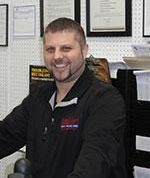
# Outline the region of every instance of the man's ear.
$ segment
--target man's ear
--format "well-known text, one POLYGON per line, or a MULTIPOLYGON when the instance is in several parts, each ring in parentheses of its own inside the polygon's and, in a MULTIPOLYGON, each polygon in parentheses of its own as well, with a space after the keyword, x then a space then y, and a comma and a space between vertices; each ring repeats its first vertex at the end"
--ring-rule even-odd
POLYGON ((88 49, 88 44, 86 44, 85 46, 84 44, 83 51, 84 58, 86 58, 88 53, 89 47, 88 49))

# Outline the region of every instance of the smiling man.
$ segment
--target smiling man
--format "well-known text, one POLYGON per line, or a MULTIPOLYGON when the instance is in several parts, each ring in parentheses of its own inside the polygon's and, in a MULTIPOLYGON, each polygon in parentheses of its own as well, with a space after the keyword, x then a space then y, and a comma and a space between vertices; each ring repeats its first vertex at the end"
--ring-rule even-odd
POLYGON ((51 25, 51 24, 46 28, 44 38, 44 56, 45 64, 48 69, 53 76, 56 82, 57 88, 57 101, 61 101, 79 77, 83 72, 85 67, 85 59, 87 55, 88 50, 88 46, 87 46, 84 33, 81 27, 79 26, 75 23, 66 22, 62 18, 62 21, 57 22, 57 21, 51 25))
POLYGON ((47 68, 54 78, 54 81, 42 85, 36 88, 24 99, 22 103, 13 110, 2 122, 0 126, 0 159, 14 152, 26 144, 27 150, 26 157, 30 160, 32 167, 32 172, 33 178, 126 178, 126 165, 124 145, 125 112, 123 99, 117 89, 112 86, 96 78, 92 72, 87 67, 85 63, 85 59, 88 51, 88 47, 83 29, 78 23, 73 20, 66 18, 58 18, 50 23, 45 30, 43 42, 43 52, 45 64, 47 68))

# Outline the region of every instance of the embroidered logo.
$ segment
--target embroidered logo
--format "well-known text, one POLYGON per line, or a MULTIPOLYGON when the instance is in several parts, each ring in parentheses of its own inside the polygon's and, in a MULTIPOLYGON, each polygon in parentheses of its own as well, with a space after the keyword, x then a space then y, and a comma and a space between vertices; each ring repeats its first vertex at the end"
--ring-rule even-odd
POLYGON ((78 130, 79 126, 79 119, 78 118, 64 117, 66 118, 62 118, 61 125, 61 130, 66 131, 73 131, 78 130))

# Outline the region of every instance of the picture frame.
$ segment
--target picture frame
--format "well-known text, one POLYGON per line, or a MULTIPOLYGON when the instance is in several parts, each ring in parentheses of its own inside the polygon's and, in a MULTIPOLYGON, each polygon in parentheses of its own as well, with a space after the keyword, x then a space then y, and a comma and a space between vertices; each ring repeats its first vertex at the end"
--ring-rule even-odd
POLYGON ((8 46, 8 4, 0 4, 0 46, 8 46))
POLYGON ((150 37, 150 1, 148 0, 143 0, 143 37, 150 37))
POLYGON ((13 39, 28 39, 35 38, 36 34, 36 6, 34 5, 18 5, 13 7, 13 39), (22 28, 24 26, 27 28, 22 28))
POLYGON ((132 22, 131 24, 132 16, 132 0, 115 0, 111 1, 95 0, 86 0, 86 28, 87 36, 90 37, 105 37, 110 36, 108 37, 123 36, 131 36, 132 34, 132 22))
POLYGON ((53 20, 60 17, 66 17, 71 18, 75 20, 79 23, 80 23, 80 0, 61 0, 63 1, 57 0, 50 0, 52 1, 46 0, 40 0, 40 35, 42 38, 44 31, 45 27, 53 20))

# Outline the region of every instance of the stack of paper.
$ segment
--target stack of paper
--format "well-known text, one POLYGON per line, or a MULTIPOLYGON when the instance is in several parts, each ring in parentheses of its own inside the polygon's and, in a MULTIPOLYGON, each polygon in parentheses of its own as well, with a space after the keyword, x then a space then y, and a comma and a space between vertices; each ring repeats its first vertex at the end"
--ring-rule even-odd
POLYGON ((147 70, 150 69, 150 55, 149 57, 143 56, 145 57, 140 56, 142 57, 123 57, 124 62, 128 65, 129 68, 134 69, 143 69, 147 70))
POLYGON ((139 57, 137 56, 144 56, 142 57, 146 56, 150 57, 150 44, 142 44, 138 45, 140 44, 134 44, 136 45, 131 45, 133 51, 135 55, 135 56, 139 57))
POLYGON ((127 69, 128 68, 127 64, 123 61, 111 61, 113 62, 109 62, 109 67, 111 78, 117 78, 117 73, 118 69, 127 69))
POLYGON ((141 167, 135 166, 134 171, 134 177, 137 178, 150 178, 150 169, 141 167))
POLYGON ((138 100, 141 100, 150 101, 150 70, 138 70, 136 71, 135 69, 134 74, 136 75, 137 87, 137 94, 138 100))

